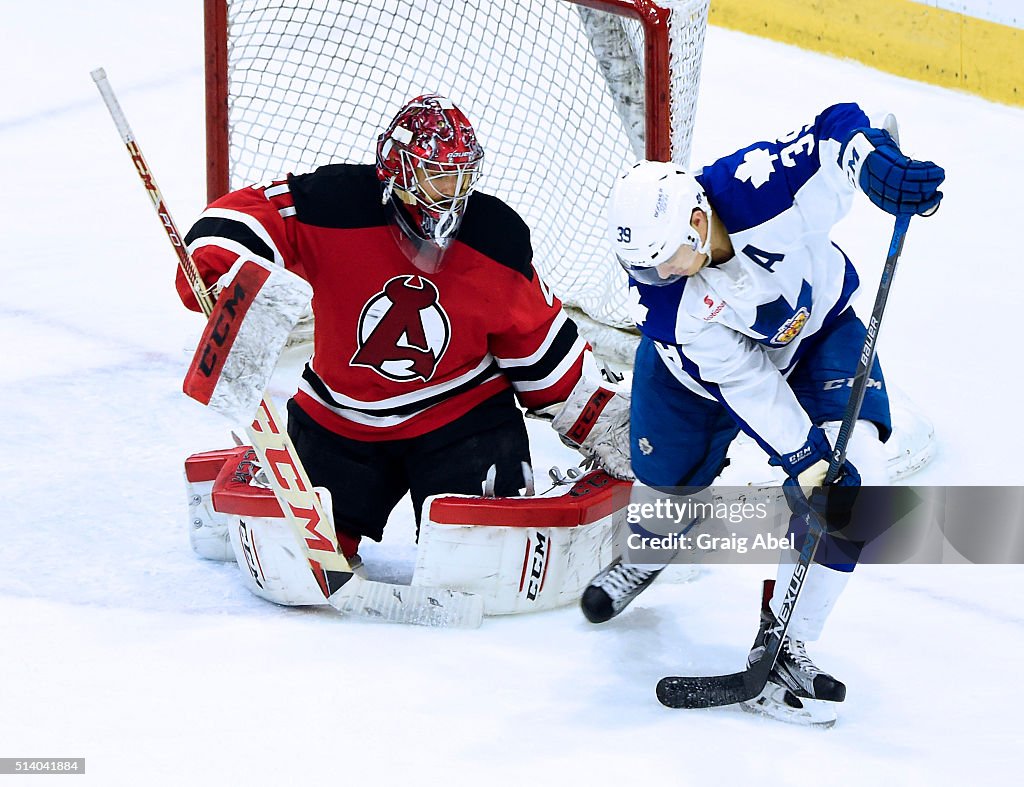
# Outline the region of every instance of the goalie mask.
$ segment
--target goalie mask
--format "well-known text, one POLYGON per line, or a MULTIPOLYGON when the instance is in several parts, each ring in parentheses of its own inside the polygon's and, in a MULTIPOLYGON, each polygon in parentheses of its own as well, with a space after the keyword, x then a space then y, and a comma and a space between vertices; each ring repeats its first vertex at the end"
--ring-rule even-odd
POLYGON ((470 196, 481 173, 484 152, 469 121, 464 114, 447 99, 437 95, 425 95, 413 99, 404 106, 378 138, 376 158, 377 174, 383 185, 383 201, 391 226, 404 253, 421 270, 432 273, 440 269, 443 256, 459 228, 470 196))
POLYGON ((609 200, 607 217, 609 238, 618 261, 632 279, 643 284, 662 286, 677 282, 683 275, 675 275, 664 278, 658 275, 657 267, 672 258, 680 248, 686 246, 702 254, 710 254, 710 230, 704 242, 691 223, 692 210, 698 209, 707 214, 709 226, 712 210, 703 189, 694 177, 671 162, 641 161, 631 167, 616 182, 609 200))

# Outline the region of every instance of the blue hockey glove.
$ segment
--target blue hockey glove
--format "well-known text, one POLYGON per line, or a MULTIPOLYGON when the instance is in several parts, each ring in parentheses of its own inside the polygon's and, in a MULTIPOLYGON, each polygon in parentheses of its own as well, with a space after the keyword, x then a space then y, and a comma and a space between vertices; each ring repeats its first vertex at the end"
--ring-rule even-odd
POLYGON ((783 490, 791 511, 798 516, 802 517, 813 511, 820 517, 831 531, 840 531, 847 527, 851 520, 853 508, 861 487, 861 478, 855 467, 847 461, 843 466, 837 479, 831 485, 814 487, 807 496, 796 478, 787 478, 783 485, 783 490))
POLYGON ((811 426, 806 443, 794 453, 770 458, 770 464, 782 467, 788 477, 783 484, 783 490, 792 512, 798 516, 806 516, 811 509, 820 516, 832 530, 842 529, 849 524, 853 506, 861 485, 861 477, 855 466, 849 461, 844 462, 837 479, 827 487, 823 485, 832 454, 832 448, 824 432, 820 427, 811 426))
POLYGON ((838 163, 852 183, 863 191, 876 206, 893 215, 929 215, 937 209, 943 195, 938 188, 946 176, 943 168, 929 161, 917 161, 904 156, 887 131, 873 128, 855 129, 841 149, 838 163))

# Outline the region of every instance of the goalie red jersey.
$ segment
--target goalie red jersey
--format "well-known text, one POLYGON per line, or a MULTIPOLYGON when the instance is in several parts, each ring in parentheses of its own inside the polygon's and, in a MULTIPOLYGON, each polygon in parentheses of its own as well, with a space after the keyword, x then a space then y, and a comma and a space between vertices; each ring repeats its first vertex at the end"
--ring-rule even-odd
MULTIPOLYGON (((531 410, 564 401, 581 377, 584 342, 533 268, 529 230, 517 214, 497 198, 476 192, 471 195, 463 222, 439 272, 427 275, 416 269, 400 251, 381 200, 379 183, 373 166, 340 164, 322 167, 315 172, 233 192, 212 203, 185 238, 207 285, 223 275, 239 257, 259 257, 299 273, 312 284, 315 321, 314 354, 304 371, 295 402, 315 420, 333 432, 358 440, 405 439, 433 431, 511 386, 523 406, 531 410)), ((179 270, 176 286, 185 305, 197 310, 194 297, 179 270)))

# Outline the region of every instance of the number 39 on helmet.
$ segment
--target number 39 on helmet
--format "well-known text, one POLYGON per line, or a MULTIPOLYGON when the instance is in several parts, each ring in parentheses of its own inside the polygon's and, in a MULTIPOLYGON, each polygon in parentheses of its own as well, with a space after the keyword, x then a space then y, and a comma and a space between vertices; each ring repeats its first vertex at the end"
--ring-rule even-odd
POLYGON ((680 276, 660 277, 655 268, 671 258, 681 246, 686 245, 704 254, 710 252, 710 235, 702 242, 698 232, 690 223, 694 208, 703 211, 710 221, 712 210, 703 189, 695 178, 675 164, 668 162, 640 161, 624 172, 616 181, 609 199, 607 212, 608 238, 620 264, 635 281, 661 287, 679 280, 680 276))

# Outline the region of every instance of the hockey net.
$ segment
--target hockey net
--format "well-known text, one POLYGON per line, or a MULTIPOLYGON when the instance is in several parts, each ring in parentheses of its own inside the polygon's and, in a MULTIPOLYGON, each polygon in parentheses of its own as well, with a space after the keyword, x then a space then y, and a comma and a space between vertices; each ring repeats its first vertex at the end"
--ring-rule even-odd
POLYGON ((418 0, 206 0, 208 155, 208 195, 211 200, 230 189, 335 162, 373 163, 376 136, 407 99, 436 91, 452 98, 472 120, 486 151, 483 190, 498 196, 519 211, 531 229, 536 265, 561 300, 592 318, 581 317, 583 331, 596 344, 625 343, 624 357, 630 356, 630 337, 593 334, 607 326, 631 328, 625 274, 610 256, 604 230, 604 204, 614 179, 629 163, 643 157, 688 164, 709 0, 418 0))

